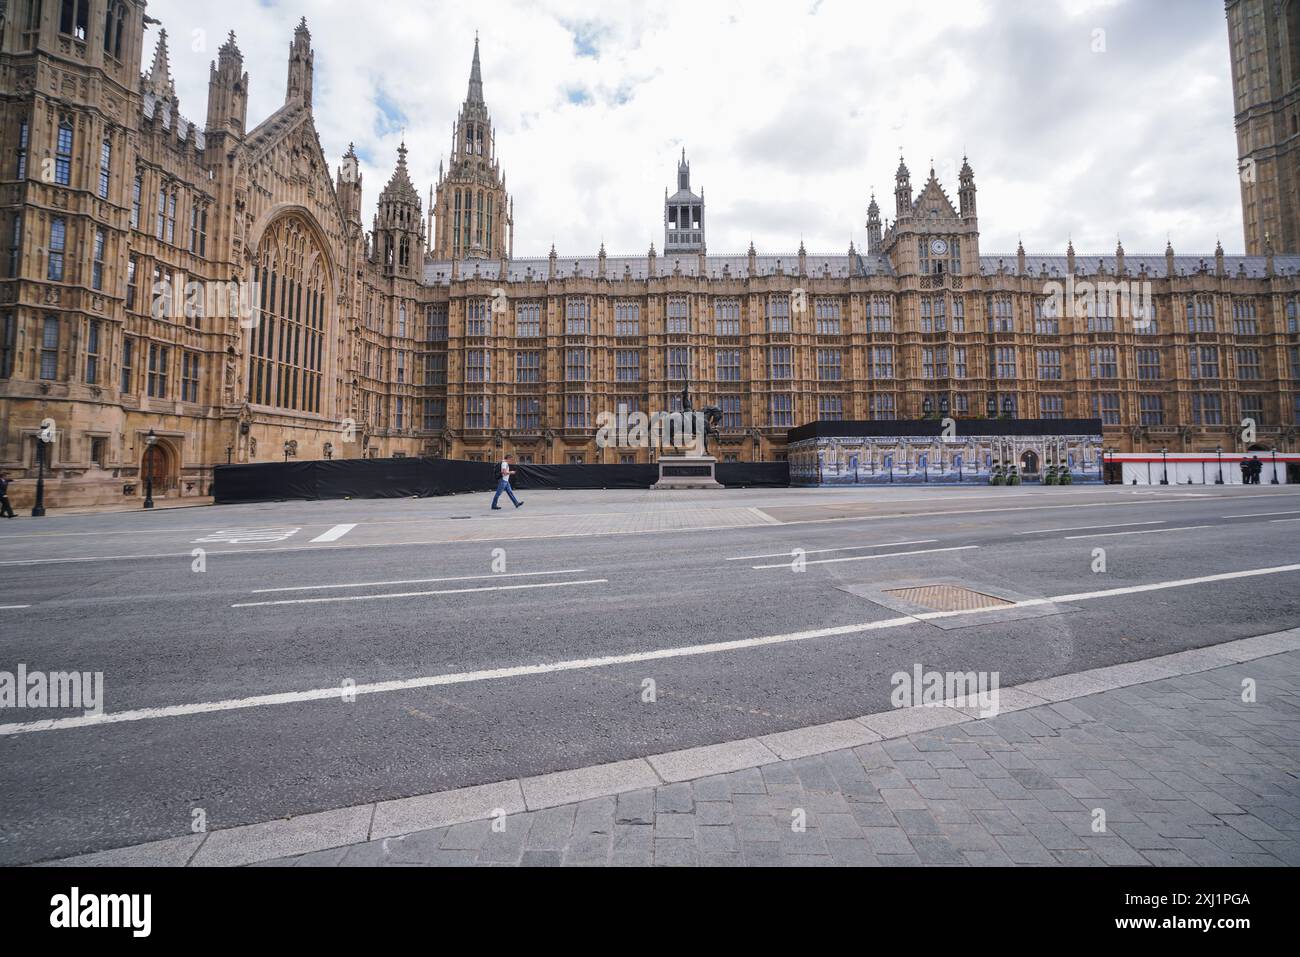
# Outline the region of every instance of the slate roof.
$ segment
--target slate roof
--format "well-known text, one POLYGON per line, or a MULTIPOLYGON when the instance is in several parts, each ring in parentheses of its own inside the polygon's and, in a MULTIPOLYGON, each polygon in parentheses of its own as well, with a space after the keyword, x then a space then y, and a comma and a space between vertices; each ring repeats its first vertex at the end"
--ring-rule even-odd
POLYGON ((182 116, 176 111, 172 100, 159 97, 153 93, 147 92, 143 94, 143 116, 146 121, 152 120, 156 112, 160 110, 163 128, 174 131, 176 136, 181 139, 192 139, 197 149, 201 150, 205 148, 205 132, 191 121, 182 116))
MULTIPOLYGON (((1165 253, 1139 254, 1126 252, 1124 257, 1126 274, 1130 279, 1144 272, 1151 278, 1167 278, 1167 264, 1165 253)), ((1033 277, 1042 275, 1066 277, 1069 273, 1067 256, 1056 254, 1049 255, 1025 253, 1026 272, 1033 277)), ((1230 277, 1264 278, 1266 258, 1262 256, 1224 255, 1224 271, 1230 277)), ((1214 253, 1202 255, 1174 255, 1173 264, 1174 276, 1214 275, 1216 266, 1214 253)), ((1093 276, 1098 274, 1098 264, 1103 265, 1108 276, 1115 276, 1117 258, 1112 254, 1102 255, 1081 253, 1075 255, 1075 276, 1093 276)), ((1000 263, 1006 272, 1015 273, 1017 266, 1017 253, 981 255, 980 267, 984 275, 996 274, 1000 263)), ((1300 275, 1300 255, 1274 255, 1274 272, 1278 275, 1300 275)))
MULTIPOLYGON (((619 280, 629 276, 637 281, 649 278, 649 256, 609 256, 606 260, 606 279, 619 280)), ((806 257, 808 276, 818 278, 828 275, 833 278, 848 277, 850 273, 849 255, 810 255, 806 257)), ((725 270, 732 278, 745 278, 748 274, 748 255, 706 255, 705 262, 707 277, 722 278, 725 270)), ((667 254, 655 256, 655 276, 673 276, 679 269, 682 276, 695 277, 699 275, 699 256, 694 254, 678 255, 667 254)), ((510 259, 507 263, 507 281, 547 280, 549 258, 510 259)), ((556 278, 587 277, 594 278, 599 275, 599 257, 556 257, 556 278)), ((758 276, 798 274, 798 254, 778 256, 756 256, 756 264, 758 276)), ((480 278, 499 279, 500 263, 496 260, 465 260, 459 264, 458 275, 460 279, 473 278, 476 266, 480 278)), ((426 262, 424 278, 426 285, 445 285, 450 283, 452 262, 447 260, 426 262)), ((856 256, 859 275, 893 275, 887 258, 860 255, 856 256)))
MULTIPOLYGON (((648 256, 609 256, 606 260, 606 278, 644 280, 649 274, 648 256)), ((807 276, 839 278, 849 276, 849 255, 806 255, 807 276)), ((1126 278, 1135 278, 1144 270, 1151 279, 1167 278, 1165 254, 1125 254, 1126 278)), ((507 262, 507 281, 547 280, 549 265, 548 257, 514 259, 507 262)), ((1065 277, 1068 273, 1067 256, 1026 253, 1026 273, 1031 276, 1065 277)), ((706 272, 710 278, 722 278, 725 268, 732 279, 748 276, 748 255, 706 255, 706 272)), ((598 256, 574 257, 556 256, 556 278, 597 277, 600 271, 598 256)), ((655 276, 672 276, 679 268, 681 276, 694 277, 699 274, 699 256, 692 254, 679 255, 668 254, 655 257, 655 276)), ((1228 277, 1264 278, 1265 256, 1224 255, 1224 267, 1228 277)), ((756 256, 757 275, 798 275, 798 253, 756 256)), ((1215 266, 1214 254, 1173 257, 1175 276, 1214 275, 1215 266)), ((1098 276, 1097 264, 1103 264, 1108 277, 1115 276, 1115 255, 1081 254, 1075 256, 1075 276, 1098 276)), ((978 263, 982 275, 996 275, 1000 265, 1006 274, 1015 275, 1018 255, 1013 253, 981 255, 978 263)), ((476 265, 480 278, 499 279, 500 263, 496 260, 467 260, 460 262, 458 274, 461 279, 473 277, 476 265)), ((859 276, 895 275, 887 257, 856 254, 859 276)), ((424 280, 429 286, 450 284, 451 260, 426 262, 424 280)), ((1300 255, 1274 255, 1275 275, 1300 275, 1300 255)))

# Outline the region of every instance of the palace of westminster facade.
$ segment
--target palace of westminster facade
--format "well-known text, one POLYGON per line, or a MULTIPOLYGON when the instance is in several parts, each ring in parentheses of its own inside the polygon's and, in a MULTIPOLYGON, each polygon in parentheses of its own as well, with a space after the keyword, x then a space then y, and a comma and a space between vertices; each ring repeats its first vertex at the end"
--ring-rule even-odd
MULTIPOLYGON (((491 460, 506 450, 535 463, 647 461, 654 450, 596 447, 597 415, 612 410, 673 411, 686 381, 696 404, 722 408, 720 459, 780 460, 789 428, 818 419, 913 419, 928 415, 1102 419, 1107 447, 1188 451, 1239 448, 1242 418, 1256 421, 1258 447, 1294 451, 1300 411, 1300 256, 1273 250, 1267 234, 1254 255, 1075 254, 980 253, 974 172, 963 165, 954 204, 931 172, 917 190, 903 161, 897 169, 892 222, 872 197, 867 212, 867 247, 835 255, 708 254, 702 193, 694 193, 684 152, 665 205, 663 250, 636 256, 513 258, 514 216, 483 91, 477 41, 450 157, 424 209, 401 150, 369 230, 363 223, 362 176, 351 148, 332 176, 313 124, 313 53, 305 20, 290 39, 285 104, 253 128, 247 126, 248 75, 232 33, 211 65, 206 119, 200 125, 181 115, 162 30, 147 55, 145 0, 12 0, 0 9, 0 471, 34 480, 42 423, 55 426, 45 462, 50 505, 109 503, 135 493, 148 467, 157 494, 204 495, 218 463, 426 455, 491 460), (1079 309, 1055 306, 1049 290, 1091 284, 1144 290, 1143 309, 1102 295, 1079 309), (213 310, 211 289, 238 289, 256 308, 213 310), (208 290, 199 309, 181 290, 208 290)), ((1269 16, 1275 0, 1228 0, 1236 81, 1237 37, 1261 11, 1270 31, 1262 56, 1282 56, 1291 12, 1269 16)), ((1253 179, 1247 207, 1280 218, 1298 215, 1253 179)), ((15 482, 15 502, 30 501, 32 481, 15 482)), ((1238 112, 1243 157, 1251 147, 1238 112)), ((1259 171, 1280 176, 1281 159, 1259 171)))

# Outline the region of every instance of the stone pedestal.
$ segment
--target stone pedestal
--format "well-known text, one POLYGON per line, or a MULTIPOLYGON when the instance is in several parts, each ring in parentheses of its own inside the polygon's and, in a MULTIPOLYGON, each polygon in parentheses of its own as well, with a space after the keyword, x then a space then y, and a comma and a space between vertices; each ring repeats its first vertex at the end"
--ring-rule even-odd
POLYGON ((721 489, 725 487, 716 481, 715 473, 716 457, 708 455, 683 455, 681 456, 662 456, 659 461, 659 479, 651 488, 656 490, 671 489, 721 489))

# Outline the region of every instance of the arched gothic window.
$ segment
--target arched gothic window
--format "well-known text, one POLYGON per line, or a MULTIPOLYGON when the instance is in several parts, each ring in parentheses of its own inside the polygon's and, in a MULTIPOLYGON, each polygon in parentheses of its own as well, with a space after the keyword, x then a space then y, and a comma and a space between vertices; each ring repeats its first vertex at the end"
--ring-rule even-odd
POLYGON ((328 254, 320 248, 304 222, 294 216, 285 216, 268 227, 259 245, 254 273, 259 306, 258 321, 249 331, 249 358, 248 398, 254 404, 319 414, 322 403, 321 390, 325 340, 330 324, 330 268, 328 254))

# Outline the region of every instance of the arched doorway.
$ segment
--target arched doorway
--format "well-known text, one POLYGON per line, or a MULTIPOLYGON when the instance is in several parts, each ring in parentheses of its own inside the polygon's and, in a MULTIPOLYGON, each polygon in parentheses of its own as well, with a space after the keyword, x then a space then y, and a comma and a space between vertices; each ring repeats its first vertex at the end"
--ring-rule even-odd
POLYGON ((153 494, 159 495, 176 488, 176 456, 169 443, 159 438, 152 447, 146 445, 141 461, 140 475, 142 488, 147 478, 151 478, 153 494))
POLYGON ((1032 450, 1026 450, 1022 455, 1020 459, 1020 468, 1022 473, 1028 475, 1037 474, 1039 467, 1039 459, 1036 453, 1032 450))

